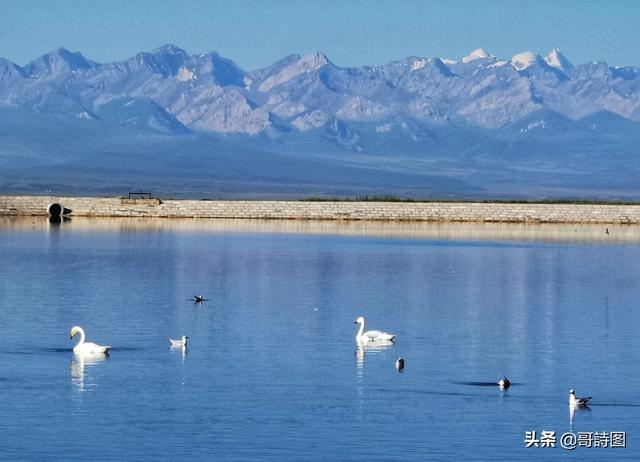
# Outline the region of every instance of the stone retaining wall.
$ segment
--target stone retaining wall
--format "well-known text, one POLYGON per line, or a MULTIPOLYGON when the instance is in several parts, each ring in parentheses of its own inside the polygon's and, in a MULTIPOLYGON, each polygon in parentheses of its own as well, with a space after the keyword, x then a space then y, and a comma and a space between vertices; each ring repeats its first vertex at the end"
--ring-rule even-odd
POLYGON ((76 197, 30 196, 0 196, 0 215, 32 216, 45 215, 49 203, 56 202, 72 210, 74 216, 131 217, 207 218, 270 219, 357 220, 430 221, 468 222, 561 223, 609 223, 640 224, 640 205, 535 204, 450 202, 328 202, 302 201, 220 201, 198 200, 164 200, 76 197))

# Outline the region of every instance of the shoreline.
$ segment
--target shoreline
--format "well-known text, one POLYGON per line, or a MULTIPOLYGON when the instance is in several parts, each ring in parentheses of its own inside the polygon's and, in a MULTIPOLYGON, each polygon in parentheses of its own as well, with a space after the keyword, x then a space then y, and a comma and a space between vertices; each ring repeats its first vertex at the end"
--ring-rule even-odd
POLYGON ((48 216, 47 207, 54 202, 72 210, 71 217, 206 218, 280 220, 380 221, 403 222, 522 223, 526 224, 545 223, 589 224, 640 224, 640 205, 633 204, 490 202, 419 202, 351 201, 313 200, 309 201, 237 200, 165 200, 153 198, 107 198, 85 197, 0 195, 0 216, 48 216))
POLYGON ((229 219, 211 218, 207 219, 130 217, 74 217, 59 223, 51 223, 47 217, 19 216, 0 216, 0 232, 7 229, 19 232, 58 231, 62 226, 68 233, 109 233, 114 231, 152 233, 161 232, 226 234, 230 233, 255 234, 323 235, 363 238, 404 239, 412 240, 547 242, 624 244, 640 242, 640 228, 634 225, 617 224, 515 223, 492 223, 405 221, 324 220, 293 220, 229 219))

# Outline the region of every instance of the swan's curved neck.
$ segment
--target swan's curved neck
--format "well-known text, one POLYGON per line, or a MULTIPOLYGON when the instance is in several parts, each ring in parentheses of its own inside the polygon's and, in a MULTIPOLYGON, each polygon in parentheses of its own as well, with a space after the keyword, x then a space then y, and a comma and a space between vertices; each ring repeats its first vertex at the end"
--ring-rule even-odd
POLYGON ((358 339, 363 335, 364 331, 364 321, 358 324, 360 324, 360 325, 356 338, 357 339, 358 339))
POLYGON ((76 347, 81 345, 84 344, 85 340, 85 334, 82 328, 79 328, 78 331, 80 336, 80 340, 79 341, 76 345, 76 347))

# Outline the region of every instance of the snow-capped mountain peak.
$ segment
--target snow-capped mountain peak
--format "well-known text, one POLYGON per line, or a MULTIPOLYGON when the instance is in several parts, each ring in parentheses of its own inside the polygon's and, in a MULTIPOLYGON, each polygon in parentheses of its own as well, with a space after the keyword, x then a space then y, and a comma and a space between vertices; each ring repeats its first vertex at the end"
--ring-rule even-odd
POLYGON ((555 48, 549 52, 549 53, 544 59, 546 63, 550 66, 566 72, 573 68, 573 66, 567 58, 561 53, 559 49, 555 48))
POLYGON ((518 71, 522 71, 526 69, 532 65, 536 60, 536 55, 529 51, 514 55, 511 59, 511 63, 514 68, 518 71))
POLYGON ((466 64, 467 63, 478 59, 482 59, 489 58, 490 56, 484 49, 480 48, 478 48, 472 52, 468 55, 462 58, 462 62, 466 64))
POLYGON ((416 58, 411 60, 411 70, 414 71, 421 69, 427 65, 428 61, 429 60, 422 58, 416 58))
POLYGON ((172 54, 170 55, 179 54, 186 54, 186 51, 174 45, 170 44, 166 44, 164 45, 153 50, 152 49, 152 53, 157 54, 172 54))

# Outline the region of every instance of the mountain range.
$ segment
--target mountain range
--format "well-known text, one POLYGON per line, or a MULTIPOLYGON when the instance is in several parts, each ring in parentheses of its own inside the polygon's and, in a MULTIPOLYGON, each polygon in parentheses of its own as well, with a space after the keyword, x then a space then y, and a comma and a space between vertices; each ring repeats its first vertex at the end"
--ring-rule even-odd
POLYGON ((600 61, 575 66, 556 48, 543 57, 527 51, 504 60, 479 49, 460 59, 410 57, 381 66, 350 68, 337 66, 323 53, 289 56, 263 69, 247 71, 217 53, 191 55, 172 44, 140 53, 122 62, 101 64, 60 47, 22 67, 0 57, 0 164, 8 173, 0 177, 0 189, 7 191, 53 187, 70 188, 89 184, 97 193, 108 191, 88 174, 96 163, 131 182, 116 182, 123 188, 135 182, 179 195, 201 183, 190 195, 222 194, 222 190, 207 181, 207 174, 233 186, 227 194, 280 195, 395 193, 411 196, 494 197, 567 197, 636 198, 640 191, 634 176, 640 173, 640 69, 636 66, 612 66, 600 61), (220 161, 221 151, 234 168, 211 171, 196 166, 220 161), (188 179, 168 187, 175 172, 187 172, 190 167, 198 171, 187 188, 188 179), (133 151, 140 166, 138 176, 120 165, 130 160, 133 151), (44 168, 59 166, 58 182, 48 182, 44 168), (242 156, 258 158, 264 167, 257 171, 242 156), (153 154, 171 148, 161 159, 153 154), (155 157, 153 169, 144 167, 155 157), (67 180, 64 172, 76 172, 67 180))

